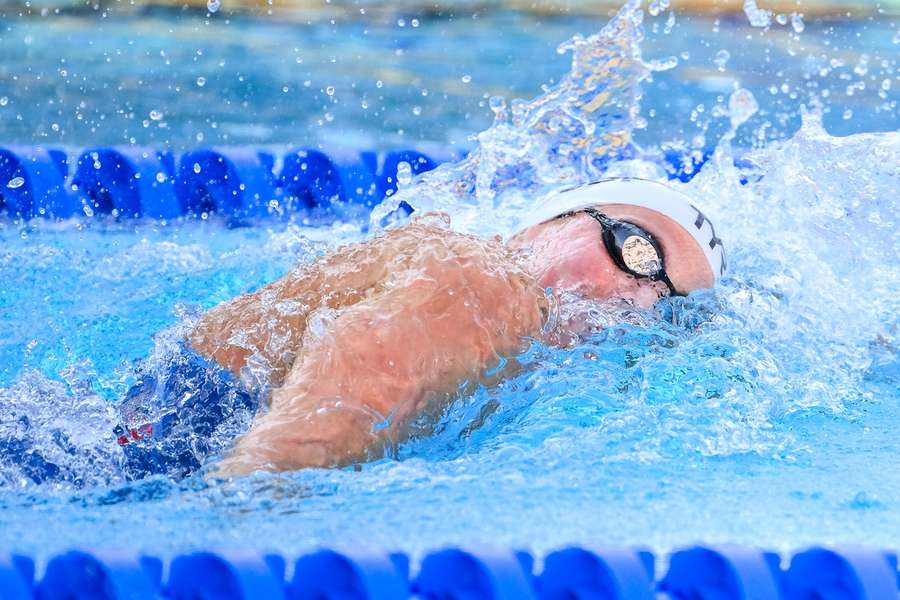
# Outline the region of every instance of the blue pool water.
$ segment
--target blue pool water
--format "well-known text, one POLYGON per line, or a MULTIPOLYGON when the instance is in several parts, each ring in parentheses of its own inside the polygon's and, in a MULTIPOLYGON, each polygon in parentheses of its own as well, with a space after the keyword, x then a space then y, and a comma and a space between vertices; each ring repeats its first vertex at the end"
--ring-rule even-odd
POLYGON ((217 219, 162 224, 150 221, 4 222, 0 228, 0 328, 0 432, 35 445, 74 473, 67 481, 35 485, 15 465, 0 463, 0 545, 45 555, 72 545, 137 547, 165 551, 203 546, 249 546, 289 552, 321 544, 374 545, 416 552, 448 543, 490 543, 543 551, 567 542, 646 544, 663 550, 700 539, 788 549, 810 542, 859 542, 888 546, 897 540, 900 358, 900 261, 896 22, 777 24, 766 31, 743 22, 688 19, 663 13, 640 24, 625 14, 616 35, 575 42, 577 68, 563 78, 572 55, 558 55, 553 47, 575 33, 592 34, 600 25, 573 19, 540 21, 518 15, 397 23, 292 26, 186 18, 5 20, 0 71, 12 85, 0 91, 0 140, 76 145, 127 141, 183 148, 218 142, 290 145, 309 139, 378 144, 425 140, 476 146, 466 135, 483 130, 471 159, 413 182, 398 194, 420 208, 442 207, 462 230, 509 233, 524 208, 561 182, 589 179, 607 167, 617 174, 653 174, 655 153, 665 145, 696 153, 716 147, 718 155, 685 188, 714 217, 728 246, 731 271, 718 288, 631 314, 627 324, 609 324, 573 348, 531 347, 520 359, 528 368, 496 389, 479 389, 455 402, 427 435, 401 446, 399 460, 384 459, 356 470, 308 471, 211 484, 202 478, 124 483, 111 431, 111 404, 134 382, 134 365, 181 332, 200 311, 278 277, 296 263, 366 235, 360 221, 310 229, 290 222, 232 229, 217 219), (610 152, 612 164, 549 157, 577 133, 610 152), (602 73, 609 95, 602 111, 560 113, 591 92, 586 74, 602 73), (501 117, 493 127, 486 94, 532 97, 551 79, 559 84, 530 103, 493 107, 501 117), (633 130, 641 153, 614 143, 633 130), (309 79, 311 92, 290 94, 309 79))

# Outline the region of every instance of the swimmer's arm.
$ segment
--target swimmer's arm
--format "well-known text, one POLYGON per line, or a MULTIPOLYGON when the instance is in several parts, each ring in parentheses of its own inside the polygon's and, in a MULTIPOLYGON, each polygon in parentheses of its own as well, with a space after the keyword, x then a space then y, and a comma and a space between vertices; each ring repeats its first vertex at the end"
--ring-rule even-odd
POLYGON ((309 345, 294 366, 283 387, 274 392, 271 410, 257 419, 251 430, 239 441, 233 453, 220 467, 220 474, 243 474, 258 470, 282 471, 308 467, 337 467, 382 457, 386 448, 403 440, 408 422, 427 408, 439 409, 463 381, 477 381, 484 369, 500 357, 516 354, 524 336, 532 335, 541 327, 541 300, 518 282, 486 278, 472 285, 465 281, 442 285, 433 281, 411 282, 345 309, 332 323, 325 337, 309 345))

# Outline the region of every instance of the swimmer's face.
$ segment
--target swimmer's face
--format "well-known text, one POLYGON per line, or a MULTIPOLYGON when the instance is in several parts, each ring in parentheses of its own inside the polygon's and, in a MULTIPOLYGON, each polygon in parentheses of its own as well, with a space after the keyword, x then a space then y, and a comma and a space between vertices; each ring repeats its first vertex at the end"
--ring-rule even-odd
MULTIPOLYGON (((583 212, 532 226, 510 239, 510 246, 528 250, 528 267, 543 287, 572 291, 595 300, 614 299, 630 300, 640 307, 648 308, 670 292, 664 282, 636 277, 620 269, 609 254, 602 240, 602 229, 598 222, 583 212)), ((664 254, 664 267, 675 289, 681 294, 698 289, 712 287, 714 276, 704 255, 691 235, 675 222, 657 212, 641 207, 611 204, 595 207, 610 218, 636 225, 655 237, 664 254)))

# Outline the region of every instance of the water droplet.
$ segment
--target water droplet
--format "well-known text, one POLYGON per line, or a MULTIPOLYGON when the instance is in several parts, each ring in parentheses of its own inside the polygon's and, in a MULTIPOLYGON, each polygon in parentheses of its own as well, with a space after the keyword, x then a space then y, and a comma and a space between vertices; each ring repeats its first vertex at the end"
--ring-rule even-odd
POLYGON ((850 109, 846 109, 843 114, 843 119, 845 120, 849 120, 853 118, 853 111, 850 109))
POLYGON ((679 62, 677 56, 669 56, 667 57, 658 59, 654 59, 647 62, 647 66, 651 71, 658 72, 668 71, 677 67, 679 62))
POLYGON ((5 106, 7 105, 9 101, 8 97, 4 96, 0 97, 0 106, 5 106))
POLYGON ((207 4, 207 8, 210 13, 216 13, 219 9, 221 5, 221 0, 208 0, 207 4))
POLYGON ((154 121, 160 121, 164 116, 164 115, 161 111, 157 110, 151 110, 149 114, 150 119, 154 121))
POLYGON ((328 96, 333 96, 335 93, 335 88, 332 86, 327 86, 325 91, 328 96))
POLYGON ((414 106, 412 110, 413 114, 416 116, 422 115, 421 114, 422 112, 422 108, 419 106, 414 106))
POLYGON ((735 130, 752 117, 759 109, 758 103, 752 93, 748 90, 740 88, 733 93, 729 99, 729 111, 732 128, 735 130))
POLYGON ((205 86, 206 82, 206 78, 202 76, 198 76, 196 80, 196 86, 201 87, 205 86))
POLYGON ((397 25, 400 27, 405 27, 406 25, 406 20, 402 18, 401 18, 397 20, 397 25))
POLYGON ((781 25, 786 25, 788 21, 788 18, 786 14, 778 14, 775 18, 776 22, 781 25))
POLYGON ((25 181, 24 177, 19 176, 10 180, 7 184, 7 188, 12 189, 16 189, 24 185, 25 181))
POLYGON ((397 183, 399 188, 407 186, 412 182, 413 177, 411 164, 405 161, 400 161, 397 166, 397 183))
POLYGON ((791 19, 791 23, 793 28, 796 33, 802 33, 805 29, 805 24, 802 17, 799 13, 793 13, 791 19))
POLYGON ((412 27, 419 27, 420 23, 418 19, 412 19, 411 23, 412 27))
POLYGON ((198 163, 194 163, 193 165, 193 169, 194 173, 199 174, 201 171, 201 165, 198 163))
POLYGON ((722 49, 717 52, 713 61, 716 65, 719 71, 725 71, 727 64, 731 57, 730 53, 726 50, 722 49))
POLYGON ((504 118, 505 111, 506 107, 506 102, 504 96, 491 96, 489 99, 489 106, 492 111, 497 119, 501 119, 504 118))
POLYGON ((466 74, 461 77, 461 81, 464 83, 470 83, 472 79, 470 75, 466 74))

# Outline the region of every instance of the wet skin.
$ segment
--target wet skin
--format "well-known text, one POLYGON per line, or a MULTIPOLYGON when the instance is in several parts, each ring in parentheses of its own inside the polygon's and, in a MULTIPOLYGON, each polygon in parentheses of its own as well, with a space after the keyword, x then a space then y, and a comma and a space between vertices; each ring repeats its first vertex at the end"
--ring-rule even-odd
MULTIPOLYGON (((256 292, 223 304, 206 313, 189 340, 194 348, 237 374, 254 365, 272 391, 269 410, 261 414, 218 468, 219 475, 237 475, 259 470, 281 471, 309 467, 336 467, 377 458, 407 435, 409 422, 424 411, 439 412, 454 396, 461 382, 485 382, 483 372, 503 357, 516 356, 528 339, 541 337, 548 312, 547 290, 572 292, 594 300, 621 299, 647 308, 669 292, 664 284, 634 277, 618 269, 603 246, 600 225, 586 214, 578 214, 534 226, 508 240, 476 238, 451 231, 444 216, 430 215, 363 243, 340 248, 256 292)), ((714 278, 702 252, 688 232, 659 213, 638 207, 608 204, 597 208, 612 218, 634 223, 655 236, 665 254, 665 267, 676 289, 681 293, 712 286, 714 278)))

